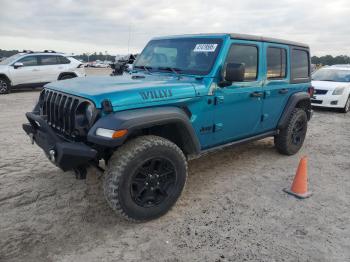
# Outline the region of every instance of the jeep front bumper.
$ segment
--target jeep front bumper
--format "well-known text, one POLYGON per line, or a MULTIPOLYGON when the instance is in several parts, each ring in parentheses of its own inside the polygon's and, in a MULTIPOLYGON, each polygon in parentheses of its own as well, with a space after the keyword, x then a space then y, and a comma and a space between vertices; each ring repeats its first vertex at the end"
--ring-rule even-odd
POLYGON ((97 151, 83 143, 77 142, 68 142, 59 137, 41 116, 33 112, 29 112, 25 114, 29 122, 30 123, 23 124, 23 129, 38 146, 42 148, 49 160, 64 171, 76 168, 83 167, 88 165, 90 161, 95 159, 97 155, 97 151))

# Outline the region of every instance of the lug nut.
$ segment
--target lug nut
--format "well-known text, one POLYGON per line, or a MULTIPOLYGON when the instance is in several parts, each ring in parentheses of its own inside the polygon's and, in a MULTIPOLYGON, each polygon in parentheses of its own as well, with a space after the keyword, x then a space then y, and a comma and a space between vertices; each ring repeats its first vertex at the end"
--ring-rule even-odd
POLYGON ((155 190, 153 189, 155 188, 151 187, 151 191, 155 190))
POLYGON ((148 182, 146 182, 145 185, 148 186, 148 182))

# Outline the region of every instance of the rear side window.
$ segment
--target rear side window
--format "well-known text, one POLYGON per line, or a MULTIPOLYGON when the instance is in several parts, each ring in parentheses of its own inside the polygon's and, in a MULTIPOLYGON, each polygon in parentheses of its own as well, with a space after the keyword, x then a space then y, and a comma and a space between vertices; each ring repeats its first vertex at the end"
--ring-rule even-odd
POLYGON ((308 82, 309 80, 310 75, 309 54, 306 50, 296 49, 292 49, 291 60, 292 81, 297 83, 302 82, 308 82))
POLYGON ((257 46, 249 45, 245 45, 233 44, 230 49, 228 57, 226 63, 230 63, 243 64, 245 68, 245 72, 244 81, 253 81, 257 79, 258 73, 258 50, 257 46))
POLYGON ((267 79, 272 79, 270 80, 277 79, 282 79, 286 78, 287 70, 287 58, 286 60, 287 55, 286 50, 281 48, 269 47, 267 51, 267 79))
POLYGON ((40 56, 41 64, 42 65, 53 65, 58 64, 57 56, 48 56, 42 55, 44 56, 40 56))
POLYGON ((37 66, 38 64, 37 56, 28 56, 26 57, 25 57, 19 60, 18 62, 23 63, 23 66, 37 66))
POLYGON ((71 61, 67 58, 62 56, 58 56, 58 60, 60 64, 69 64, 70 62, 71 61))

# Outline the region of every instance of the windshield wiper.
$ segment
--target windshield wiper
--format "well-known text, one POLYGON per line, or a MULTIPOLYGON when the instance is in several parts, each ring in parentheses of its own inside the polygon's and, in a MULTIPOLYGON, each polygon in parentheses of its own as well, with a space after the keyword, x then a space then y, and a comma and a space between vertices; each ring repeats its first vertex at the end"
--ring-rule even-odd
POLYGON ((154 69, 152 68, 154 67, 143 65, 141 66, 134 66, 134 68, 139 68, 145 70, 147 73, 152 74, 150 70, 154 69))
POLYGON ((179 71, 180 72, 183 70, 179 68, 169 67, 158 67, 159 71, 160 70, 170 71, 176 74, 177 75, 179 75, 179 71))

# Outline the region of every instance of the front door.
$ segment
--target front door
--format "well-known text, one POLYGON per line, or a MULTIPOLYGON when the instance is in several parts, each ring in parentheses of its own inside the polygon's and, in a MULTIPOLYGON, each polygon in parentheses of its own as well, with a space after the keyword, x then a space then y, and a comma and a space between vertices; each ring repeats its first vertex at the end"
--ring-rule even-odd
POLYGON ((12 66, 11 65, 9 74, 10 73, 12 79, 12 84, 15 85, 27 84, 40 83, 41 81, 41 75, 42 75, 41 71, 42 67, 38 64, 38 60, 36 55, 30 55, 16 61, 23 64, 23 66, 16 68, 12 66))
POLYGON ((217 89, 216 88, 215 95, 214 132, 214 143, 218 145, 251 136, 260 132, 262 111, 262 104, 264 96, 262 88, 262 65, 258 62, 262 60, 262 44, 257 42, 233 40, 225 62, 224 67, 228 63, 242 64, 245 68, 244 81, 233 83, 229 86, 217 89))

